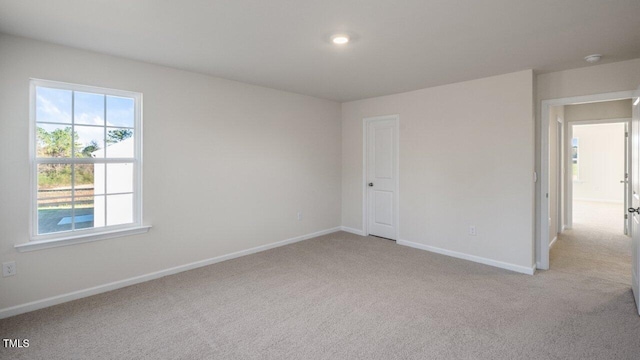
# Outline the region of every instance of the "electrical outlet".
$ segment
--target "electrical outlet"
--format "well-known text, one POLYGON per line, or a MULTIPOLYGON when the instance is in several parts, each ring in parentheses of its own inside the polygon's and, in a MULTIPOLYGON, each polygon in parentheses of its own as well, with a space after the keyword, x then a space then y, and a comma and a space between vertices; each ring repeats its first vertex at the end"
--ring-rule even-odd
POLYGON ((303 215, 302 211, 298 211, 297 214, 297 220, 300 221, 303 219, 303 215))
POLYGON ((472 236, 477 236, 476 228, 475 225, 470 225, 469 228, 469 235, 472 236))
POLYGON ((2 264, 3 272, 3 277, 5 277, 12 276, 16 274, 16 265, 15 261, 11 261, 9 262, 5 262, 2 264))

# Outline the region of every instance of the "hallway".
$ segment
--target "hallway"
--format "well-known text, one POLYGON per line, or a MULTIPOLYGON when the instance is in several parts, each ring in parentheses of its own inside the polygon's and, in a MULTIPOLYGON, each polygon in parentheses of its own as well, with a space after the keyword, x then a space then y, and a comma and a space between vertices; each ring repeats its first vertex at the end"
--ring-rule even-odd
POLYGON ((623 211, 623 204, 580 201, 574 201, 573 229, 566 230, 559 235, 557 241, 550 251, 550 266, 551 270, 594 277, 627 285, 631 285, 631 238, 624 235, 622 215, 623 211))

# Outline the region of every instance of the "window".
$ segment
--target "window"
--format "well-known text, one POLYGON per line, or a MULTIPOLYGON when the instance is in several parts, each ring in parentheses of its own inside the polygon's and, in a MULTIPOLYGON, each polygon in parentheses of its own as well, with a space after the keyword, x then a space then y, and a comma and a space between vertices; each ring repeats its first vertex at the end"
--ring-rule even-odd
POLYGON ((142 99, 139 93, 39 80, 31 80, 32 164, 33 177, 32 186, 32 240, 59 240, 126 230, 141 227, 141 113, 142 99))
POLYGON ((572 141, 572 175, 574 181, 577 181, 579 178, 579 139, 577 138, 573 138, 572 141))

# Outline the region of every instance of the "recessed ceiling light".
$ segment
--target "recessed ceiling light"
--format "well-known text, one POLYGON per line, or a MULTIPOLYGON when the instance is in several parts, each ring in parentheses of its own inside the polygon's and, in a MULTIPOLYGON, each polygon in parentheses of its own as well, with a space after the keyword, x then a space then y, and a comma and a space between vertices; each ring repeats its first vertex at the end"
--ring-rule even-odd
POLYGON ((590 63, 595 63, 601 60, 602 56, 601 54, 591 54, 593 55, 589 55, 584 58, 585 60, 586 61, 590 63))
POLYGON ((334 44, 341 45, 348 43, 350 39, 348 35, 340 34, 339 34, 331 37, 331 39, 334 44))

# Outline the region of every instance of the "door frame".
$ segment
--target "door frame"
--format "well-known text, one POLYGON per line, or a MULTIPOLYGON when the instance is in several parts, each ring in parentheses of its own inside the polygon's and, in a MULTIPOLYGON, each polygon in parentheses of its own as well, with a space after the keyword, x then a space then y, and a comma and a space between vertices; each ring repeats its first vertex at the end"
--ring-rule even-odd
MULTIPOLYGON (((556 163, 557 167, 556 186, 556 221, 557 227, 556 229, 557 233, 561 233, 564 229, 565 225, 565 211, 566 205, 564 198, 566 190, 565 183, 565 171, 564 157, 565 151, 564 147, 565 141, 565 124, 564 117, 556 116, 556 163)), ((557 234, 556 234, 548 247, 552 247, 557 239, 557 234)))
MULTIPOLYGON (((625 134, 630 129, 631 123, 631 118, 617 118, 613 119, 605 119, 587 120, 567 122, 567 137, 569 144, 567 149, 568 155, 565 160, 569 165, 571 162, 571 146, 570 142, 573 137, 573 126, 607 124, 613 124, 617 123, 621 124, 625 124, 625 134)), ((567 230, 572 228, 573 220, 573 188, 572 173, 568 170, 571 166, 567 166, 567 171, 566 176, 567 180, 566 184, 567 196, 568 200, 565 205, 566 226, 567 230)), ((629 181, 631 176, 630 161, 626 161, 627 153, 630 157, 631 145, 629 140, 625 152, 625 171, 628 176, 627 182, 629 181)), ((629 203, 631 196, 631 192, 627 191, 625 195, 626 199, 625 203, 629 203)), ((629 222, 625 226, 625 230, 630 229, 629 222)))
MULTIPOLYGON (((550 108, 553 106, 570 105, 628 99, 634 97, 635 91, 632 90, 628 91, 623 91, 590 95, 541 100, 540 117, 540 177, 540 191, 538 195, 539 209, 538 207, 539 223, 537 227, 538 233, 536 239, 536 268, 545 270, 549 268, 549 201, 548 197, 549 189, 549 122, 550 108)), ((565 148, 570 145, 565 141, 565 148)), ((570 195, 569 191, 565 191, 566 195, 570 195)), ((565 181, 569 181, 565 175, 565 181)), ((565 219, 566 222, 571 219, 565 219)))
POLYGON ((363 190, 362 194, 363 236, 369 236, 368 188, 367 184, 368 166, 368 128, 369 124, 379 121, 393 121, 395 134, 394 138, 395 148, 394 150, 396 155, 394 169, 393 169, 395 177, 394 186, 394 220, 396 225, 395 232, 396 241, 399 240, 400 229, 399 212, 399 200, 400 196, 399 187, 399 164, 400 154, 399 150, 400 146, 400 139, 399 132, 400 128, 399 123, 400 119, 399 114, 386 115, 363 118, 363 168, 362 182, 363 190))
POLYGON ((551 141, 555 141, 556 145, 556 191, 555 204, 549 203, 550 209, 555 206, 556 212, 556 223, 557 225, 556 230, 557 232, 549 243, 549 248, 552 248, 557 240, 557 234, 563 232, 565 223, 564 218, 564 210, 563 205, 565 205, 564 196, 565 196, 566 186, 563 187, 565 175, 564 170, 565 166, 563 161, 564 159, 564 141, 565 143, 564 135, 565 131, 564 130, 564 117, 556 116, 555 122, 556 128, 556 138, 549 140, 551 145, 551 141))

